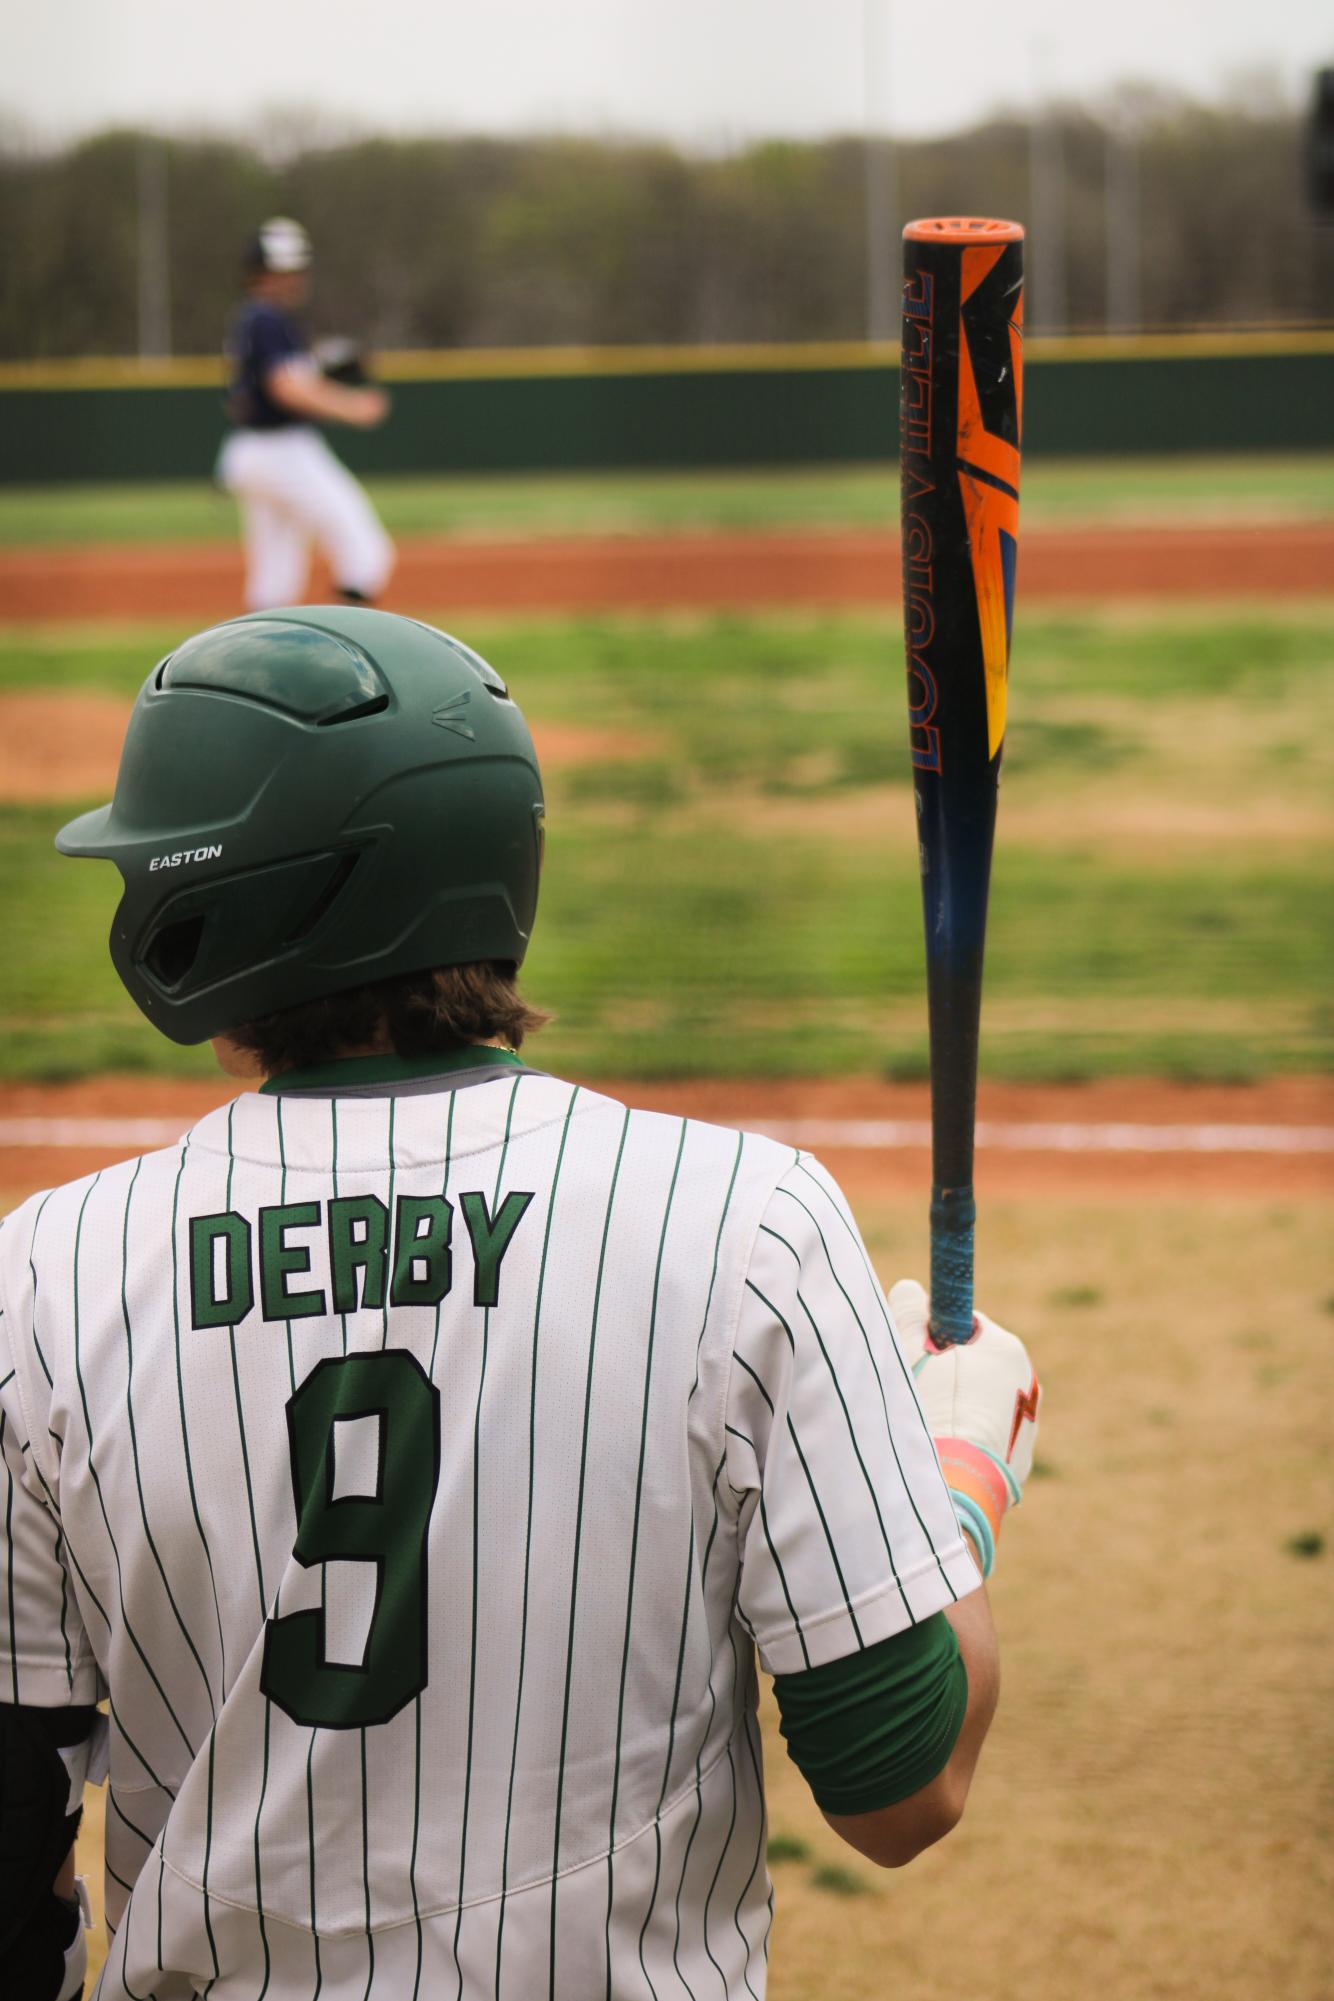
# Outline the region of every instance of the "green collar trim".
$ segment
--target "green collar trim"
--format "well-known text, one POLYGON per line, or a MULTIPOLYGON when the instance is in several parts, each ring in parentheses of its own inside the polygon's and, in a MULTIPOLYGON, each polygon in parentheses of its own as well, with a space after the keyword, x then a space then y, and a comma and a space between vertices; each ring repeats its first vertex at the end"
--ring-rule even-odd
POLYGON ((340 1059, 327 1063, 288 1071, 266 1080, 260 1087, 261 1094, 280 1096, 284 1092, 362 1087, 378 1083, 393 1084, 470 1069, 505 1065, 522 1068, 522 1060, 514 1051, 483 1045, 468 1045, 458 1050, 415 1058, 406 1058, 390 1053, 340 1059))

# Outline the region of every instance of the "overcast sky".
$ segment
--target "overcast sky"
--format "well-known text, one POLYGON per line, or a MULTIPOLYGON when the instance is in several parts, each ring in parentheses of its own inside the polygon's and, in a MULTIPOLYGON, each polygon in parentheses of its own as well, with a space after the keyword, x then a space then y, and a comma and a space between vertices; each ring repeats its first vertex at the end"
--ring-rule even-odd
POLYGON ((1146 79, 1208 98, 1250 69, 1265 68, 1302 101, 1315 68, 1334 63, 1334 6, 1327 0, 1181 0, 867 0, 206 0, 33 0, 8 12, 0 108, 38 139, 57 139, 119 121, 177 130, 248 127, 264 114, 303 106, 369 129, 504 132, 535 130, 651 133, 715 150, 763 133, 808 136, 861 129, 870 102, 876 122, 907 135, 957 130, 997 105, 1022 106, 1045 94, 1093 97, 1121 78, 1146 79))

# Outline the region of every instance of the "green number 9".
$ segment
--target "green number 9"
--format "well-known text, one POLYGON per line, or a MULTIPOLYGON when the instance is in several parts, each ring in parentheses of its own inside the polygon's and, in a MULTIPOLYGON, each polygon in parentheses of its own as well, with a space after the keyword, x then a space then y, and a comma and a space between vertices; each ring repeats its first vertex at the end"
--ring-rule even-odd
POLYGON ((428 1668, 427 1599, 427 1532, 440 1472, 440 1394, 414 1357, 400 1349, 323 1360, 290 1397, 286 1410, 298 1528, 292 1555, 304 1567, 349 1560, 373 1563, 377 1570, 375 1604, 360 1664, 327 1661, 324 1610, 298 1610, 266 1622, 260 1686, 264 1694, 300 1725, 350 1729, 387 1722, 426 1687, 428 1668), (378 1467, 375 1493, 335 1495, 337 1423, 360 1418, 378 1419, 378 1467))

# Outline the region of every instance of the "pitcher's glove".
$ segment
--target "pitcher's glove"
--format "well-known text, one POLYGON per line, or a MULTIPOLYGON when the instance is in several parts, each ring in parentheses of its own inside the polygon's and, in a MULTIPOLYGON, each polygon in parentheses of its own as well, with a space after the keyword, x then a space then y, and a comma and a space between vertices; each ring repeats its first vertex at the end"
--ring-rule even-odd
POLYGON ((1017 1505, 1032 1465, 1041 1389, 1023 1342, 983 1314, 975 1314, 974 1332, 968 1343, 937 1345, 929 1332, 929 1296, 916 1280, 895 1283, 888 1296, 891 1313, 913 1373, 916 1388, 961 1524, 976 1545, 984 1577, 993 1569, 1001 1523, 1008 1508, 1017 1505))
POLYGON ((369 358, 358 342, 348 338, 324 338, 315 342, 309 352, 324 379, 350 387, 370 386, 374 379, 370 369, 369 358))

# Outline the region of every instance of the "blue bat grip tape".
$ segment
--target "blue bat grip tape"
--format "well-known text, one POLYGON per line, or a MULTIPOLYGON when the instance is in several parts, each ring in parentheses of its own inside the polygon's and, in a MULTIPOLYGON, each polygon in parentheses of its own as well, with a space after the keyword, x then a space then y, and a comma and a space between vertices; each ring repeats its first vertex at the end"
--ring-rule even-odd
POLYGON ((963 1343, 971 1337, 973 1326, 974 1232, 976 1211, 971 1189, 945 1190, 933 1189, 930 1213, 930 1321, 932 1333, 939 1342, 963 1343))

